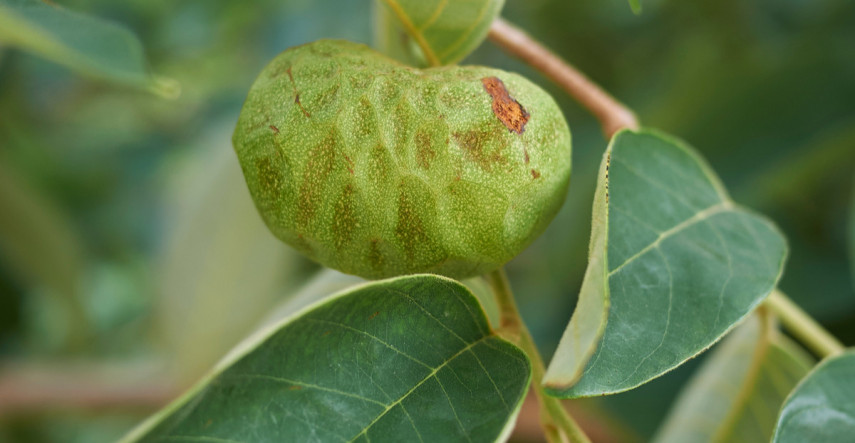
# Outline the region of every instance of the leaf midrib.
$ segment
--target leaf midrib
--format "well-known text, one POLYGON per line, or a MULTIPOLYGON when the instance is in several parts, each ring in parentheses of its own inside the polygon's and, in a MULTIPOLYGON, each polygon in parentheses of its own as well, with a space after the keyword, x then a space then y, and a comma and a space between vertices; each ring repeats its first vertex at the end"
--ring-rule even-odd
POLYGON ((700 222, 706 220, 719 213, 731 210, 733 206, 731 202, 725 200, 700 211, 696 213, 691 217, 665 231, 659 233, 656 240, 652 242, 627 259, 625 261, 609 272, 607 276, 610 277, 632 262, 651 250, 659 246, 663 241, 700 222))
POLYGON ((413 393, 427 381, 436 376, 437 373, 449 363, 461 355, 471 350, 477 344, 490 338, 492 336, 485 336, 473 342, 472 342, 435 368, 413 387, 394 402, 390 404, 361 431, 349 440, 349 442, 353 442, 358 438, 366 433, 372 426, 378 422, 390 411, 413 393))

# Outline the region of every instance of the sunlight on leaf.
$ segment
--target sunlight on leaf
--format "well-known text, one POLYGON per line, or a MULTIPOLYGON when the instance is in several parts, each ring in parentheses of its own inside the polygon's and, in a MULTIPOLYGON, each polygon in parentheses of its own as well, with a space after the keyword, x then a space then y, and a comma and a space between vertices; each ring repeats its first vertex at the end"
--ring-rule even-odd
POLYGON ((38 0, 0 0, 0 46, 6 45, 30 51, 87 75, 148 90, 164 97, 173 98, 179 94, 178 84, 172 80, 152 76, 148 71, 141 43, 130 31, 118 25, 71 11, 49 2, 38 0))
POLYGON ((475 297, 455 280, 429 275, 416 275, 364 284, 328 299, 253 336, 194 388, 133 431, 124 441, 154 441, 160 439, 220 441, 299 441, 313 436, 318 440, 373 441, 393 439, 405 441, 441 441, 494 440, 506 438, 521 406, 531 375, 531 365, 522 351, 492 333, 475 297))
POLYGON ((376 42, 379 50, 403 62, 425 66, 439 66, 457 63, 479 46, 486 37, 491 23, 499 14, 504 4, 504 0, 376 0, 383 4, 382 10, 377 12, 376 42))
POLYGON ((837 442, 851 441, 855 431, 855 368, 855 351, 850 350, 838 356, 824 360, 799 384, 786 400, 779 416, 773 442, 790 443, 810 441, 837 442))
POLYGON ((637 132, 621 131, 614 137, 604 157, 594 203, 589 265, 582 285, 579 302, 547 372, 544 382, 552 394, 563 397, 582 397, 621 392, 640 385, 671 370, 711 346, 764 299, 779 280, 786 252, 785 239, 768 220, 736 206, 703 160, 687 146, 671 138, 649 130, 637 132))
POLYGON ((654 441, 682 443, 703 442, 750 442, 769 441, 772 435, 777 414, 787 395, 803 376, 807 374, 813 363, 811 358, 795 344, 780 334, 767 314, 759 313, 752 316, 721 343, 708 358, 680 394, 663 426, 654 441))

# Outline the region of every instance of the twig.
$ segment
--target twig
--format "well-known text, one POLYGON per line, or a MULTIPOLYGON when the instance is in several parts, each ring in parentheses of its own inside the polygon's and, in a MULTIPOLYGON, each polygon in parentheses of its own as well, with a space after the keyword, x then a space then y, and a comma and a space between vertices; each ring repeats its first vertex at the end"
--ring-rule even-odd
POLYGON ((606 137, 610 138, 614 133, 623 128, 638 129, 639 123, 634 113, 577 70, 520 29, 498 17, 491 25, 488 36, 493 43, 535 68, 560 86, 593 114, 599 121, 606 137))
POLYGON ((537 397, 540 408, 541 423, 546 437, 550 442, 562 442, 566 441, 582 443, 587 443, 591 441, 564 408, 560 400, 545 393, 541 384, 545 371, 544 363, 530 333, 519 315, 504 268, 500 268, 487 276, 501 310, 500 328, 497 332, 506 339, 516 344, 528 355, 532 365, 532 386, 537 397))
POLYGON ((0 371, 0 417, 64 409, 83 410, 99 410, 119 408, 125 410, 152 410, 163 406, 179 393, 177 386, 166 379, 159 372, 143 368, 108 366, 101 364, 57 364, 51 365, 29 364, 5 365, 0 371))
POLYGON ((844 345, 793 302, 783 293, 776 289, 769 296, 766 302, 768 306, 779 318, 782 325, 804 344, 819 356, 824 358, 842 353, 845 349, 844 345))

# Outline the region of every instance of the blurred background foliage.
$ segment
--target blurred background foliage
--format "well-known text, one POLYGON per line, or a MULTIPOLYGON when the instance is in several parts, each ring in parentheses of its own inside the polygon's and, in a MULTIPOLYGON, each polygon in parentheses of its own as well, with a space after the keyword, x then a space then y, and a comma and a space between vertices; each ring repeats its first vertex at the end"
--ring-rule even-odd
MULTIPOLYGON (((302 286, 319 269, 269 235, 252 205, 229 141, 240 107, 255 76, 270 59, 286 48, 322 38, 342 38, 371 43, 372 3, 368 0, 259 0, 251 3, 220 0, 181 2, 161 0, 56 0, 59 5, 126 25, 141 39, 153 73, 179 81, 183 94, 174 100, 76 75, 63 67, 24 52, 0 47, 0 441, 110 441, 120 436, 159 402, 118 407, 37 404, 11 409, 2 403, 10 388, 1 378, 8 374, 70 373, 154 393, 160 386, 182 390, 302 286)), ((637 111, 643 123, 682 137, 705 155, 738 202, 774 218, 789 240, 792 249, 780 288, 851 346, 855 341, 855 287, 849 245, 855 249, 855 189, 855 3, 845 0, 644 0, 642 14, 634 15, 624 0, 508 0, 502 16, 524 28, 637 111)), ((574 136, 574 173, 566 205, 545 234, 508 266, 523 314, 547 357, 552 352, 571 314, 586 264, 591 205, 597 167, 606 144, 595 121, 553 84, 487 42, 465 61, 521 72, 553 93, 564 111, 574 136)), ((630 393, 577 403, 577 407, 621 429, 624 437, 645 440, 652 435, 679 389, 698 362, 694 362, 630 393)))

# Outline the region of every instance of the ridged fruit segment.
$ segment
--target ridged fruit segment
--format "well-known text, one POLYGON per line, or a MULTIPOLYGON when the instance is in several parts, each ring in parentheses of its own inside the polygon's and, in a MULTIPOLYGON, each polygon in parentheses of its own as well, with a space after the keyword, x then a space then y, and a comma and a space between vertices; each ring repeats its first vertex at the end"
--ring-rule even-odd
POLYGON ((562 205, 571 173, 571 134, 559 108, 547 93, 519 75, 482 67, 446 67, 421 70, 404 66, 360 44, 335 40, 323 40, 287 50, 274 59, 253 84, 232 139, 253 199, 266 224, 277 237, 325 266, 371 279, 425 272, 461 278, 491 271, 513 258, 543 231, 562 205))

